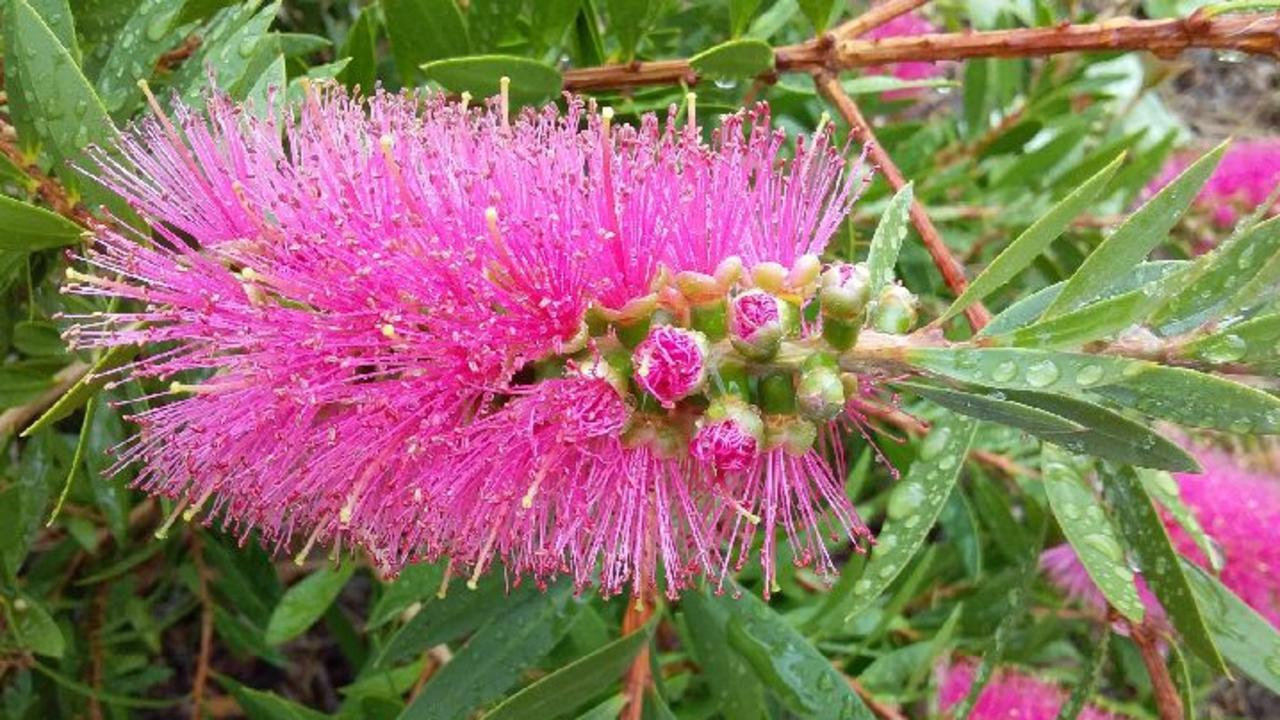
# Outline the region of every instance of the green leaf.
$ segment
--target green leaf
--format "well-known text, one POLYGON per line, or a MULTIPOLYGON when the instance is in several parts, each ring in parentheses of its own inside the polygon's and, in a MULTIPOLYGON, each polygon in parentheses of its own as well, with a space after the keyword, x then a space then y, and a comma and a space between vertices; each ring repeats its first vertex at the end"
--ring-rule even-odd
POLYGON ((736 38, 744 33, 750 25, 753 18, 762 0, 729 0, 730 35, 736 38))
MULTIPOLYGON (((493 52, 498 50, 503 44, 515 39, 515 33, 512 32, 516 21, 523 11, 523 0, 469 0, 463 5, 466 9, 466 19, 473 50, 477 52, 493 52)), ((520 40, 524 40, 523 31, 519 35, 520 40)))
POLYGON ((619 638, 541 678, 506 700, 484 716, 484 720, 519 720, 523 718, 535 718, 553 720, 568 714, 619 681, 643 646, 648 644, 656 626, 656 618, 638 630, 619 638))
POLYGON ((509 92, 512 103, 529 105, 543 102, 558 95, 563 85, 563 78, 557 69, 544 63, 515 56, 495 55, 485 55, 453 58, 431 62, 423 65, 422 70, 427 78, 454 92, 470 92, 476 99, 498 95, 500 88, 500 78, 505 76, 510 78, 509 92))
POLYGON ((1087 454, 1121 463, 1172 471, 1200 472, 1201 468, 1195 458, 1180 446, 1153 430, 1112 410, 1084 400, 1048 393, 1011 390, 1004 392, 1009 399, 1045 410, 1082 425, 1086 429, 1074 435, 1054 438, 1050 441, 1076 454, 1087 454))
POLYGON ((1170 542, 1159 514, 1134 470, 1126 467, 1117 468, 1104 464, 1101 471, 1107 500, 1118 518, 1122 534, 1142 569, 1144 577, 1172 622, 1192 651, 1217 672, 1226 674, 1227 670, 1205 622, 1205 617, 1194 596, 1177 554, 1170 542))
POLYGON ((1204 323, 1219 318, 1233 300, 1257 278, 1273 286, 1280 275, 1280 216, 1236 234, 1212 252, 1198 258, 1188 272, 1179 292, 1152 316, 1151 324, 1163 334, 1170 335, 1184 332, 1204 323))
POLYGON ((369 613, 365 626, 368 631, 382 626, 402 613, 415 603, 428 601, 439 588, 443 574, 443 568, 437 564, 420 563, 407 566, 393 582, 386 586, 382 595, 369 613))
POLYGON ((5 229, 0 235, 0 250, 28 252, 69 245, 80 242, 84 233, 83 228, 57 214, 33 205, 0 194, 0 226, 5 229))
POLYGON ((278 55, 271 62, 264 71, 257 75, 251 88, 245 95, 244 100, 248 111, 259 117, 264 117, 273 106, 278 110, 287 89, 287 81, 284 55, 278 55))
POLYGON ((24 404, 33 400, 52 387, 54 382, 52 377, 48 373, 33 369, 11 367, 0 367, 0 408, 12 407, 24 404))
POLYGON ((40 357, 56 357, 65 355, 66 350, 57 327, 52 323, 45 321, 21 321, 14 326, 12 342, 15 348, 27 356, 40 357))
POLYGON ((697 54, 690 59, 690 65, 699 75, 711 78, 726 78, 731 79, 752 78, 773 68, 774 56, 772 47, 763 41, 750 39, 729 40, 697 54))
POLYGON ((639 43, 647 32, 650 21, 650 14, 654 10, 652 0, 606 0, 608 19, 606 26, 618 39, 623 61, 634 60, 639 43))
POLYGON ((836 0, 797 0, 800 9, 813 26, 816 33, 821 34, 827 30, 836 0))
POLYGON ((124 345, 110 348, 97 360, 89 372, 82 377, 34 422, 22 432, 22 437, 29 437, 68 416, 87 402, 108 380, 106 376, 110 371, 120 367, 133 359, 139 351, 139 347, 135 345, 124 345))
POLYGON ((338 596, 355 571, 357 564, 349 562, 336 569, 327 567, 317 571, 288 589, 273 611, 265 631, 265 641, 271 645, 278 645, 299 636, 319 620, 338 596))
POLYGON ((340 51, 339 56, 348 57, 352 60, 338 76, 341 82, 350 88, 359 87, 364 94, 373 93, 377 80, 377 40, 378 26, 376 5, 371 5, 364 8, 349 30, 340 51))
POLYGON ((419 68, 422 64, 436 60, 466 55, 470 52, 470 42, 463 16, 455 0, 383 0, 382 5, 393 56, 403 85, 407 87, 417 85, 423 76, 419 68))
POLYGON ((904 478, 898 482, 889 498, 886 519, 859 579, 853 586, 853 592, 840 604, 846 621, 868 608, 901 572, 923 544, 942 510, 968 455, 977 427, 977 422, 965 417, 949 415, 934 425, 921 444, 919 455, 904 478))
POLYGON ((1229 662, 1250 678, 1275 693, 1280 694, 1280 633, 1265 619, 1209 573, 1189 562, 1182 560, 1182 569, 1200 606, 1204 609, 1214 641, 1229 662))
MULTIPOLYGON (((32 82, 25 82, 23 87, 31 111, 37 119, 35 127, 42 143, 60 159, 79 160, 84 149, 91 143, 108 146, 116 135, 116 130, 95 91, 81 71, 72 52, 61 44, 53 31, 26 0, 10 0, 7 17, 15 32, 14 45, 6 55, 6 60, 19 66, 19 74, 32 82)), ((86 185, 95 200, 104 201, 113 196, 94 185, 86 185)))
POLYGON ((1133 325, 1149 312, 1153 306, 1157 291, 1154 283, 1150 287, 1131 291, 1091 303, 1072 311, 1021 328, 1007 335, 993 337, 994 343, 1045 349, 1070 348, 1079 347, 1088 342, 1112 335, 1133 325))
POLYGON ((1009 400, 1002 397, 973 393, 945 387, 909 381, 895 381, 893 385, 907 389, 950 410, 971 417, 1017 428, 1046 439, 1078 432, 1084 429, 1080 424, 1040 409, 1009 400))
POLYGON ((922 348, 907 351, 904 358, 908 363, 952 379, 1006 389, 1057 393, 1088 400, 1103 398, 1125 408, 1192 427, 1226 430, 1233 432, 1280 433, 1280 400, 1261 391, 1221 378, 1181 368, 1164 367, 1151 362, 1117 357, 1019 348, 952 349, 948 348, 922 348))
POLYGON ((1084 669, 1082 681, 1076 683, 1069 698, 1062 706, 1055 720, 1077 720, 1087 703, 1096 693, 1106 661, 1110 645, 1111 632, 1109 628, 1104 628, 1097 641, 1093 643, 1093 651, 1090 656, 1088 666, 1084 669))
POLYGON ((726 633, 729 614, 725 607, 707 596, 704 591, 690 591, 682 596, 680 606, 692 644, 692 650, 723 716, 743 720, 758 720, 766 716, 763 689, 750 667, 729 645, 726 633))
POLYGON ((13 623, 11 631, 16 637, 19 647, 39 655, 61 659, 65 650, 65 640, 57 624, 41 604, 34 597, 22 596, 10 602, 10 618, 13 623))
POLYGON ((1238 365, 1247 367, 1274 368, 1280 365, 1280 353, 1276 352, 1280 340, 1280 313, 1273 313, 1230 325, 1216 333, 1212 333, 1181 346, 1178 351, 1178 357, 1195 360, 1214 365, 1238 365))
POLYGON ((581 5, 580 0, 544 0, 533 5, 531 37, 545 47, 559 47, 563 45, 567 31, 573 24, 581 5))
POLYGON ((498 578, 492 576, 481 579, 477 591, 451 592, 442 599, 428 599, 424 607, 389 640, 382 652, 372 664, 376 667, 385 667, 420 654, 430 647, 459 638, 474 631, 509 605, 523 601, 536 590, 526 587, 516 590, 508 597, 504 585, 498 578))
MULTIPOLYGON (((1066 283, 1060 282, 1021 298, 996 316, 978 335, 982 337, 1007 334, 1034 322, 1057 296, 1066 283)), ((1188 266, 1189 262, 1169 260, 1143 263, 1134 268, 1132 272, 1101 295, 1100 299, 1114 296, 1170 277, 1175 273, 1188 266)))
POLYGON ((519 682, 522 672, 550 652, 568 628, 565 606, 571 589, 570 584, 561 582, 542 593, 532 593, 520 602, 507 605, 501 614, 482 626, 451 660, 431 678, 414 701, 401 716, 402 720, 451 719, 465 717, 477 708, 497 698, 519 682))
POLYGON ((1138 468, 1138 476, 1148 494, 1173 517, 1192 539, 1217 573, 1222 570, 1225 560, 1218 545, 1206 532, 1189 506, 1183 502, 1177 482, 1169 473, 1156 470, 1138 468))
POLYGON ((1044 314, 1045 319, 1060 314, 1094 298, 1131 271, 1157 245, 1165 240, 1170 229, 1176 224, 1216 167, 1227 147, 1226 142, 1200 158, 1128 218, 1088 256, 1044 314))
POLYGON ((1134 573, 1128 566, 1118 534, 1091 489, 1086 486, 1080 467, 1080 460, 1047 443, 1041 452, 1041 469, 1043 486, 1051 508, 1063 532, 1089 576, 1110 604, 1133 623, 1141 623, 1145 615, 1145 609, 1134 581, 1134 573))
POLYGON ((913 198, 913 184, 908 182, 890 201, 877 227, 872 239, 867 262, 870 278, 870 296, 874 301, 879 295, 882 289, 893 282, 895 275, 894 270, 902 244, 908 233, 909 213, 913 198))
POLYGON ((241 710, 249 720, 323 720, 329 716, 289 700, 274 693, 247 687, 226 676, 215 674, 215 678, 235 699, 241 710))
POLYGON ((142 0, 130 16, 119 34, 119 42, 111 43, 109 53, 96 78, 97 91, 107 112, 118 117, 127 117, 142 98, 137 82, 150 78, 158 60, 164 52, 173 48, 179 39, 177 19, 186 3, 182 0, 142 0))
POLYGON ((802 717, 818 720, 870 720, 874 717, 850 686, 846 678, 833 667, 828 659, 783 618, 757 597, 733 583, 732 589, 735 598, 717 597, 712 601, 728 611, 728 635, 731 646, 746 660, 761 680, 772 689, 791 711, 802 717))
POLYGON ((218 88, 233 88, 240 86, 244 92, 252 87, 252 81, 244 81, 262 43, 278 44, 278 39, 268 36, 268 29, 275 19, 280 7, 280 0, 273 0, 257 10, 262 0, 253 0, 240 7, 227 10, 205 36, 200 52, 192 58, 187 60, 174 76, 173 85, 181 89, 183 101, 192 106, 202 106, 201 95, 209 90, 210 76, 208 68, 212 68, 213 82, 218 88))
POLYGON ((912 80, 907 80, 888 75, 865 75, 860 77, 842 80, 841 85, 845 92, 851 96, 868 95, 876 95, 887 92, 919 89, 948 88, 957 86, 956 82, 940 78, 927 78, 912 80))

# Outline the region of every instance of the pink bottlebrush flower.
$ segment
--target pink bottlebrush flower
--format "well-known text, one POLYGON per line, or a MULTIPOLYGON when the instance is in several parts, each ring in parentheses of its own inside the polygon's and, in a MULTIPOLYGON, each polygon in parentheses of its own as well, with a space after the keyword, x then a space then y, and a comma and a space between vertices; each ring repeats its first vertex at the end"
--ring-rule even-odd
POLYGON ((109 379, 171 382, 131 418, 140 431, 118 449, 117 467, 138 466, 137 486, 177 501, 179 513, 306 555, 317 543, 362 548, 387 575, 412 562, 448 559, 452 573, 473 579, 501 563, 512 576, 543 583, 568 574, 578 586, 641 595, 661 585, 673 596, 700 576, 743 565, 761 531, 765 575, 774 582, 773 538, 783 532, 797 545, 796 560, 833 573, 823 534, 862 544, 868 534, 842 490, 843 460, 834 422, 812 422, 787 409, 763 414, 748 396, 732 414, 716 415, 726 364, 754 362, 689 326, 688 301, 674 279, 683 277, 721 306, 755 292, 736 285, 743 267, 793 268, 783 281, 788 298, 812 299, 819 254, 856 197, 854 179, 827 132, 800 142, 788 161, 765 105, 727 118, 709 146, 693 131, 648 115, 636 127, 618 126, 579 99, 506 118, 496 100, 479 109, 431 95, 378 93, 363 100, 326 86, 293 109, 254 113, 219 95, 200 113, 179 107, 173 120, 150 119, 126 131, 118 148, 95 150, 96 174, 150 223, 151 234, 104 226, 65 286, 66 292, 121 299, 120 311, 76 316, 66 336, 76 349, 141 344, 148 351, 109 379), (651 327, 634 349, 624 328, 651 327))
MULTIPOLYGON (((1235 142, 1229 147, 1215 171, 1194 201, 1193 210, 1206 217, 1219 229, 1230 229, 1241 218, 1263 204, 1280 183, 1280 138, 1263 138, 1235 142)), ((1149 197, 1169 183, 1188 166, 1195 157, 1181 156, 1171 159, 1144 191, 1144 196, 1149 197)), ((1280 203, 1267 210, 1267 215, 1274 215, 1280 212, 1280 203)))
MULTIPOLYGON (((1220 550, 1224 562, 1220 577, 1223 583, 1276 627, 1280 625, 1280 481, 1245 470, 1229 456, 1219 451, 1203 451, 1196 454, 1204 472, 1198 474, 1182 473, 1174 474, 1182 499, 1220 550)), ((1041 565, 1052 582, 1069 596, 1099 609, 1105 609, 1106 602, 1069 545, 1063 544, 1045 551, 1041 557, 1041 565)), ((1202 567, 1209 568, 1211 564, 1194 540, 1171 515, 1162 511, 1165 526, 1176 551, 1202 567)), ((1139 576, 1138 587, 1145 606, 1158 618, 1164 617, 1158 602, 1139 576)))
MULTIPOLYGON (((863 37, 868 40, 879 40, 887 38, 916 36, 936 32, 937 28, 917 12, 910 12, 898 16, 886 23, 867 32, 863 37)), ((909 81, 924 80, 942 76, 945 71, 938 63, 923 61, 907 61, 893 64, 867 67, 865 72, 881 75, 891 75, 901 80, 909 81)), ((909 98, 914 95, 914 90, 896 90, 884 94, 885 99, 900 99, 909 98)))
MULTIPOLYGON (((998 670, 984 687, 969 717, 973 720, 1054 720, 1070 694, 1056 684, 1013 669, 1004 668, 998 670)), ((941 710, 945 713, 959 704, 968 696, 977 672, 977 663, 967 658, 938 667, 938 699, 941 710)), ((1078 717, 1082 720, 1120 720, 1123 716, 1104 711, 1092 705, 1086 705, 1078 717)))

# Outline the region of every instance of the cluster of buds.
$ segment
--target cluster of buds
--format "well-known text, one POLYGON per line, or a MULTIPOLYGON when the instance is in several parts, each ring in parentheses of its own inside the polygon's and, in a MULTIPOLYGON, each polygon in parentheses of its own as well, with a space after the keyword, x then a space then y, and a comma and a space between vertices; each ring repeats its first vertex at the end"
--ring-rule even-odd
POLYGON ((917 320, 917 299, 903 286, 889 283, 872 299, 870 274, 865 264, 834 263, 824 269, 816 255, 801 255, 790 268, 768 261, 746 269, 736 256, 721 262, 714 273, 685 272, 660 278, 651 293, 616 310, 593 308, 588 328, 593 338, 589 352, 607 357, 585 365, 609 381, 636 411, 628 437, 631 444, 644 443, 671 457, 688 454, 721 474, 746 472, 760 456, 777 449, 798 457, 813 449, 824 426, 841 420, 850 396, 859 390, 858 378, 840 369, 839 355, 853 348, 863 327, 885 334, 905 334, 917 320))

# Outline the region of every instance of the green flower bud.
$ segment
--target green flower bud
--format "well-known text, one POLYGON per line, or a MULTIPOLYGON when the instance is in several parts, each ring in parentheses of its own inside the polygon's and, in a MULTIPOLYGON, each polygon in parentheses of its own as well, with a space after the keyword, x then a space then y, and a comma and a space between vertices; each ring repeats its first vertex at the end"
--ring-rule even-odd
POLYGON ((781 448, 789 454, 797 456, 803 455, 812 449, 817 440, 818 428, 812 421, 795 416, 785 415, 770 415, 765 417, 765 444, 766 450, 781 448))
POLYGON ((892 334, 905 334, 914 327, 918 316, 918 300, 910 291, 899 285, 889 285, 883 289, 872 311, 872 325, 879 331, 892 334))
POLYGON ((853 264, 841 263, 830 266, 822 275, 818 297, 824 317, 856 322, 860 324, 870 300, 870 275, 867 266, 863 263, 853 264))
POLYGON ((827 421, 835 419, 843 411, 845 404, 844 387, 837 372, 830 367, 821 366, 808 369, 801 375, 797 390, 797 402, 800 412, 805 416, 814 420, 827 421))

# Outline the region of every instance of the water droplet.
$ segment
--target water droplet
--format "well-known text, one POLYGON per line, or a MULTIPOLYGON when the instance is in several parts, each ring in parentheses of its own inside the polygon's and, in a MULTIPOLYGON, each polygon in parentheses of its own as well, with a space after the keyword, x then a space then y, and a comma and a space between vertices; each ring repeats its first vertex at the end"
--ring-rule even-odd
POLYGON ((159 13, 149 21, 145 29, 146 37, 152 42, 158 42, 163 39, 169 30, 170 18, 167 13, 159 13))
POLYGON ((1240 359, 1247 351, 1247 344, 1243 338, 1234 334, 1228 334, 1209 339, 1199 352, 1199 356, 1206 361, 1215 364, 1229 363, 1240 359))
POLYGON ((1115 563, 1121 563, 1124 559, 1124 554, 1122 549, 1116 540, 1108 535, 1097 533, 1093 533, 1086 535, 1083 539, 1083 543, 1087 546, 1115 563))
POLYGON ((77 117, 83 117, 86 113, 88 109, 88 100, 82 99, 77 101, 74 112, 77 117))
POLYGON ((1007 382, 1013 379, 1017 373, 1017 365, 1011 361, 1005 361, 998 364, 991 372, 991 377, 994 381, 1001 382, 1007 382))
POLYGON ((737 80, 729 78, 718 78, 714 80, 714 85, 718 88, 724 90, 731 90, 737 87, 738 83, 737 80))
POLYGON ((926 499, 926 492, 922 485, 916 482, 905 482, 898 485, 891 494, 887 505, 887 514, 889 518, 896 519, 904 518, 917 512, 926 499))
POLYGON ((926 461, 931 460, 939 454, 948 444, 950 437, 950 428, 944 427, 932 431, 927 435, 922 443, 920 453, 920 459, 926 461))
POLYGON ((252 56, 257 46, 258 38, 256 37, 248 37, 241 41, 237 49, 238 52, 241 57, 246 59, 252 56))
POLYGON ((1063 506, 1062 511, 1064 516, 1069 520, 1074 521, 1079 519, 1081 515, 1081 511, 1079 506, 1073 503, 1068 503, 1063 506))
POLYGON ((1036 363, 1027 368, 1026 375, 1026 382, 1033 387, 1041 388, 1049 385, 1057 381, 1060 376, 1060 371, 1057 365, 1050 360, 1046 359, 1036 363))
POLYGON ((1075 382, 1082 387, 1087 387, 1095 384, 1102 379, 1104 372, 1101 366, 1094 364, 1084 366, 1078 371, 1075 377, 1075 382))

